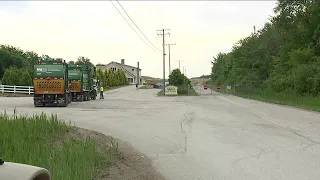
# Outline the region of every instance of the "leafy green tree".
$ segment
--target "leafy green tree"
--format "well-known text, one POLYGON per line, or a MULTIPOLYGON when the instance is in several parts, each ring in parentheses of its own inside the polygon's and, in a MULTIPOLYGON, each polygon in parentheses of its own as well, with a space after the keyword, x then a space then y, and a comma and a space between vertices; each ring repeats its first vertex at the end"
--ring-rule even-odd
POLYGON ((241 89, 250 90, 259 89, 264 90, 266 89, 278 92, 294 92, 298 94, 311 94, 316 95, 320 93, 319 89, 320 79, 319 74, 320 56, 320 1, 309 0, 299 1, 279 0, 275 9, 275 16, 270 19, 270 22, 266 23, 264 27, 251 35, 238 41, 229 53, 220 53, 213 57, 211 79, 212 83, 222 85, 236 85, 241 89))
POLYGON ((172 85, 177 86, 178 88, 178 94, 188 94, 188 90, 190 89, 190 82, 191 82, 184 74, 183 75, 179 69, 174 69, 170 75, 169 76, 169 84, 172 85))
POLYGON ((2 79, 2 83, 8 85, 14 85, 27 86, 31 86, 32 84, 32 79, 30 75, 26 69, 27 68, 20 68, 20 69, 14 66, 8 67, 5 71, 4 75, 2 79))
MULTIPOLYGON (((0 45, 0 77, 2 84, 15 85, 25 85, 27 86, 32 85, 32 78, 34 69, 34 65, 38 60, 40 58, 51 58, 50 56, 45 54, 40 56, 36 53, 32 51, 24 51, 19 48, 14 47, 9 45, 0 45)), ((96 71, 97 79, 102 83, 104 87, 108 87, 125 85, 129 84, 125 74, 122 70, 112 71, 106 71, 104 72, 98 69, 96 71)), ((69 64, 88 64, 95 67, 90 61, 88 57, 79 56, 76 62, 73 61, 69 61, 69 64)))
POLYGON ((184 76, 179 69, 174 69, 169 76, 169 84, 172 85, 176 86, 180 85, 183 85, 185 82, 185 78, 184 76))
POLYGON ((80 65, 84 64, 88 64, 92 67, 94 67, 94 63, 93 65, 88 57, 79 56, 77 59, 77 61, 73 64, 79 64, 80 65))
POLYGON ((119 69, 115 71, 113 70, 107 70, 103 71, 100 69, 98 69, 97 72, 97 79, 103 83, 103 85, 105 88, 117 86, 128 85, 128 81, 123 70, 119 69))

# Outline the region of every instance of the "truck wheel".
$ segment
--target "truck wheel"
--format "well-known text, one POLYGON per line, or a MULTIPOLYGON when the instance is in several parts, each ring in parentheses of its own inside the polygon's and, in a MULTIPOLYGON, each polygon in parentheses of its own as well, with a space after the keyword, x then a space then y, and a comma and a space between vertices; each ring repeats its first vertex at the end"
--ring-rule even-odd
POLYGON ((69 99, 68 97, 69 101, 68 103, 70 103, 68 104, 72 103, 72 97, 71 93, 69 94, 68 95, 69 99))
POLYGON ((85 91, 83 94, 83 101, 87 101, 87 93, 85 91))
POLYGON ((68 94, 65 94, 64 97, 65 100, 64 103, 57 105, 63 107, 67 107, 69 103, 69 100, 70 98, 68 94))
POLYGON ((79 102, 85 101, 84 100, 84 95, 82 93, 80 96, 79 102))
POLYGON ((87 101, 90 101, 91 100, 91 96, 90 92, 87 92, 87 101))
POLYGON ((90 92, 86 92, 86 101, 89 101, 90 100, 89 93, 90 92))

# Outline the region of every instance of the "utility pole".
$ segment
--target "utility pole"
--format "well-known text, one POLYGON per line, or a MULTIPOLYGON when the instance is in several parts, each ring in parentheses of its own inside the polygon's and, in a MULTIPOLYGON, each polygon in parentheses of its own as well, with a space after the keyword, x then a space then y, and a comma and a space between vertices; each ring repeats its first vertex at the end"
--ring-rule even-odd
POLYGON ((172 44, 166 44, 168 45, 169 57, 169 74, 171 74, 171 63, 170 54, 171 56, 170 47, 172 45, 176 45, 176 43, 172 44))
POLYGON ((138 82, 140 82, 139 79, 139 73, 140 75, 139 70, 139 62, 137 62, 137 85, 141 84, 138 82))
POLYGON ((188 66, 183 66, 183 72, 184 76, 186 72, 186 67, 188 66))
POLYGON ((166 33, 164 32, 166 31, 170 31, 170 29, 163 29, 159 30, 156 30, 162 32, 156 35, 164 37, 163 38, 163 93, 165 96, 165 54, 166 56, 165 51, 165 35, 169 35, 170 37, 170 32, 166 33))
POLYGON ((179 64, 179 69, 181 72, 180 63, 182 61, 184 60, 178 60, 179 64))

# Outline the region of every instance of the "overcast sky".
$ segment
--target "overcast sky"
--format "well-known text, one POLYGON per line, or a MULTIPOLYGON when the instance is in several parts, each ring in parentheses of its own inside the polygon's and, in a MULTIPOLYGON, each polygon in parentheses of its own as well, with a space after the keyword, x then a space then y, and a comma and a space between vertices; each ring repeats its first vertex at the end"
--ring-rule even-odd
MULTIPOLYGON (((51 1, 24 1, 20 2, 14 1, 0 1, 0 44, 8 44, 19 47, 25 50, 32 50, 40 54, 47 54, 52 57, 61 57, 67 60, 75 60, 79 56, 88 56, 94 64, 99 63, 107 64, 112 61, 120 62, 123 57, 126 64, 136 66, 138 60, 144 76, 162 77, 162 53, 147 46, 134 32, 109 1, 86 2, 82 1, 51 1)), ((166 43, 177 43, 171 49, 171 69, 178 68, 177 60, 181 60, 181 68, 186 65, 186 73, 188 77, 198 76, 211 73, 211 61, 213 56, 220 52, 228 52, 236 41, 249 35, 253 30, 254 24, 258 28, 262 27, 269 17, 273 15, 273 9, 276 5, 275 1, 174 1, 119 1, 124 8, 141 30, 158 49, 162 50, 162 38, 157 36, 157 29, 170 29, 171 36, 166 36, 166 43)), ((166 62, 166 72, 168 75, 168 56, 166 62)), ((120 6, 114 0, 115 5, 121 10, 120 6)), ((121 11, 125 17, 125 12, 121 11)))

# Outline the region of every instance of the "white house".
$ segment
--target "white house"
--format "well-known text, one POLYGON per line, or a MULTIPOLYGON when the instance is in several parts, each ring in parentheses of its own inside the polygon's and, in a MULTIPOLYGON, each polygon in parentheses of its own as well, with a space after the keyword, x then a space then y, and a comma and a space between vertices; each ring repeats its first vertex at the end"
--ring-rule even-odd
MULTIPOLYGON (((136 84, 137 82, 137 67, 135 67, 128 65, 125 64, 125 60, 123 59, 121 59, 121 63, 115 62, 113 61, 105 65, 106 64, 97 64, 96 67, 98 69, 104 70, 108 70, 112 69, 115 70, 119 69, 123 70, 128 80, 129 84, 136 84)), ((143 81, 141 77, 141 70, 139 67, 139 84, 142 84, 143 81)))

